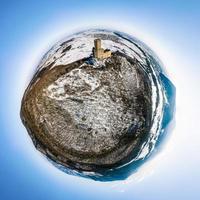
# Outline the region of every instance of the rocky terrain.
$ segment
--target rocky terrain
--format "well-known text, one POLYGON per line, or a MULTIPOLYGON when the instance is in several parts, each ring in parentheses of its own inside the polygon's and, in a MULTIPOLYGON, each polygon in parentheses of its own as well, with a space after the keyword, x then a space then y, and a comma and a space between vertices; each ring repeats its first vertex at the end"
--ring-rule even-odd
POLYGON ((149 136, 152 123, 152 94, 151 85, 145 71, 138 65, 137 60, 131 58, 119 52, 114 52, 111 57, 101 62, 91 60, 90 56, 71 63, 62 65, 57 64, 55 67, 47 67, 35 74, 23 97, 21 111, 21 118, 31 137, 37 149, 55 162, 72 169, 80 171, 97 171, 103 169, 109 169, 117 167, 127 163, 139 155, 142 146, 149 136))

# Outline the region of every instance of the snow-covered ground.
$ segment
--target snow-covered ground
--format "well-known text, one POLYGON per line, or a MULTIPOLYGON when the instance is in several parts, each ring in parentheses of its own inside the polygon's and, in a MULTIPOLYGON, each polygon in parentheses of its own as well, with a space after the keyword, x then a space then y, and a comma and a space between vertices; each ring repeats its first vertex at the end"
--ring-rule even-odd
MULTIPOLYGON (((66 65, 81 59, 91 56, 94 45, 94 39, 99 38, 102 40, 102 47, 105 49, 109 49, 113 52, 117 51, 122 53, 138 61, 138 66, 141 67, 148 76, 151 83, 152 97, 152 124, 150 132, 150 136, 147 141, 145 141, 141 150, 137 157, 130 162, 146 158, 154 148, 160 134, 166 131, 163 128, 162 124, 164 120, 163 118, 166 106, 170 107, 167 97, 167 87, 160 77, 161 73, 163 75, 162 67, 160 62, 155 54, 144 44, 140 41, 135 38, 129 36, 125 34, 113 31, 94 29, 91 30, 83 31, 65 38, 61 41, 54 45, 45 55, 42 59, 37 69, 39 71, 46 68, 48 70, 53 68, 59 65, 66 65)), ((58 84, 64 84, 65 80, 63 80, 58 84)))

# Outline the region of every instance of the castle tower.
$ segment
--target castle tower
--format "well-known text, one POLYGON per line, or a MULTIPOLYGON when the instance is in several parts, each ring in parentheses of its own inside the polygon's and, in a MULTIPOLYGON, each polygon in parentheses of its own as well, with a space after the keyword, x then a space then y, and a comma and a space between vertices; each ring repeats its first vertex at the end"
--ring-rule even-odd
POLYGON ((98 59, 102 59, 106 58, 111 57, 111 51, 107 49, 105 51, 102 47, 101 49, 101 40, 99 39, 95 39, 94 42, 94 48, 95 46, 94 50, 93 54, 94 52, 94 57, 98 59))
POLYGON ((101 49, 101 40, 99 39, 95 39, 94 42, 95 49, 101 49))

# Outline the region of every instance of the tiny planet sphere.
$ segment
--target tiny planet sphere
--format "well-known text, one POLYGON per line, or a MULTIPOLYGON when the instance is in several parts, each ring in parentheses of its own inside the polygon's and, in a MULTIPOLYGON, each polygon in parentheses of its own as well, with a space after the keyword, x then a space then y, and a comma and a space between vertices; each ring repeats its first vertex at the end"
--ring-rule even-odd
POLYGON ((166 77, 160 62, 153 52, 144 44, 135 38, 122 33, 108 30, 93 29, 74 34, 55 44, 45 55, 41 60, 33 77, 24 94, 21 104, 21 119, 29 134, 36 148, 41 152, 56 166, 66 172, 92 178, 111 176, 109 173, 142 159, 146 158, 153 150, 161 132, 165 129, 167 123, 171 120, 172 112, 168 91, 174 87, 166 77), (165 116, 167 112, 168 119, 166 124, 165 116))

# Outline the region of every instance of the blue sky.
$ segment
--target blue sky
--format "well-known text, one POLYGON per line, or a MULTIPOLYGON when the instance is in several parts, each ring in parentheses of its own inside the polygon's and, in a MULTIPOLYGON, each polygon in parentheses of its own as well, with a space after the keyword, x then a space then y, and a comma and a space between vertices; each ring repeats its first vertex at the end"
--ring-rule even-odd
POLYGON ((43 0, 27 1, 0 1, 0 89, 1 93, 0 106, 0 145, 1 149, 0 154, 1 165, 0 170, 0 200, 25 199, 54 199, 58 200, 85 199, 124 199, 151 200, 200 199, 200 175, 199 170, 200 164, 199 147, 200 139, 198 127, 199 105, 200 96, 199 92, 200 54, 200 1, 171 0, 165 1, 147 0, 119 1, 115 0, 107 1, 68 1, 64 0, 50 1, 43 0), (98 182, 65 174, 54 167, 35 149, 19 117, 20 102, 25 88, 30 80, 31 76, 41 57, 54 43, 67 35, 80 30, 95 27, 115 29, 136 36, 152 48, 160 58, 177 90, 177 101, 176 116, 174 121, 173 130, 160 152, 159 152, 127 180, 107 183, 98 182))

